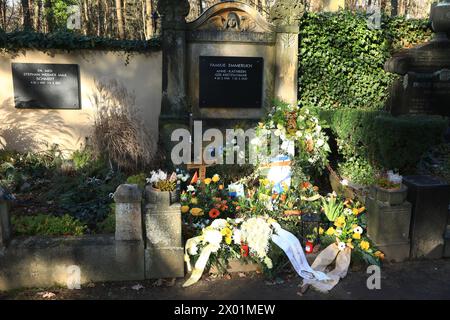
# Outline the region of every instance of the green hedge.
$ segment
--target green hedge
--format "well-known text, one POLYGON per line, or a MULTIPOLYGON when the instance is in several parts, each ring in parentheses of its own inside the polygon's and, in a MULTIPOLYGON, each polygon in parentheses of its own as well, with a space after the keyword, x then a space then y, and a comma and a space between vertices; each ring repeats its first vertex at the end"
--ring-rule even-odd
POLYGON ((384 63, 395 50, 428 40, 431 34, 431 30, 426 20, 407 20, 403 18, 391 18, 384 16, 382 20, 382 28, 378 30, 370 30, 367 26, 367 19, 364 14, 347 11, 342 11, 335 13, 309 13, 303 18, 300 29, 299 70, 299 99, 301 104, 306 107, 317 107, 323 109, 352 108, 358 109, 379 110, 383 108, 388 95, 388 88, 396 76, 383 71, 384 63))
POLYGON ((0 51, 5 51, 9 53, 13 53, 18 52, 24 49, 37 49, 46 52, 55 49, 67 50, 67 51, 83 49, 94 50, 106 50, 132 52, 150 52, 160 49, 160 39, 156 38, 147 41, 135 40, 122 40, 80 35, 70 31, 64 30, 46 34, 29 31, 21 31, 6 33, 0 29, 0 51))
POLYGON ((328 124, 337 142, 339 148, 338 152, 344 162, 359 159, 370 164, 374 167, 379 167, 387 169, 398 169, 404 173, 409 173, 414 171, 420 158, 429 148, 442 142, 444 133, 448 125, 448 120, 438 116, 410 116, 394 117, 382 111, 375 111, 348 109, 319 111, 320 118, 328 124))

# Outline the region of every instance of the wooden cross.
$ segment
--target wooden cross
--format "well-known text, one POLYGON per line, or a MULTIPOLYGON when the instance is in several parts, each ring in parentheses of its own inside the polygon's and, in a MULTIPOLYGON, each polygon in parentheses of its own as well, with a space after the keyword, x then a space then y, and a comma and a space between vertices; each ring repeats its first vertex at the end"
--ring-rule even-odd
POLYGON ((215 165, 215 163, 208 164, 204 162, 203 153, 203 149, 202 151, 202 163, 200 164, 187 164, 187 169, 190 170, 198 170, 199 174, 199 177, 200 181, 204 181, 205 178, 206 180, 206 168, 215 165))

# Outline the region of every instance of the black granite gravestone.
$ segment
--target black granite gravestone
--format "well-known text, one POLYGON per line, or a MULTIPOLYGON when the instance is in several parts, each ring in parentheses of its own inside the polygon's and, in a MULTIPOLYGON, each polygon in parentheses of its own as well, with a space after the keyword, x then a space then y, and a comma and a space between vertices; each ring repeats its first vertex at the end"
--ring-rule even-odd
POLYGON ((20 108, 57 109, 77 109, 81 108, 80 98, 79 75, 79 69, 78 65, 70 64, 48 64, 26 63, 13 63, 12 67, 15 107, 20 108))
POLYGON ((403 182, 408 188, 408 201, 413 205, 410 236, 411 238, 411 258, 442 258, 444 251, 444 235, 447 225, 448 208, 450 199, 450 185, 443 181, 437 178, 429 176, 405 176, 403 182))
POLYGON ((261 108, 262 104, 263 68, 263 58, 253 57, 223 57, 201 56, 199 66, 200 85, 199 94, 199 107, 202 108, 225 108, 261 108))

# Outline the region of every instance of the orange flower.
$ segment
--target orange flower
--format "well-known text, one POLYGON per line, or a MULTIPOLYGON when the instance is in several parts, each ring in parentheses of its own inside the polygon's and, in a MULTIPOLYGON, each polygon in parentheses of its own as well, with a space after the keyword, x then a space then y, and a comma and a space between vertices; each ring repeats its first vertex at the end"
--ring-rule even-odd
POLYGON ((224 188, 224 185, 219 185, 218 189, 221 190, 225 189, 224 188))
POLYGON ((319 191, 319 187, 315 186, 314 185, 313 189, 316 193, 317 192, 319 191))
POLYGON ((273 201, 274 200, 278 197, 278 193, 273 193, 272 196, 273 201))
POLYGON ((214 208, 210 210, 209 213, 210 218, 213 219, 217 218, 220 214, 220 211, 215 208, 214 208))
POLYGON ((311 183, 306 181, 307 182, 303 182, 302 184, 302 188, 304 189, 308 189, 307 188, 311 187, 311 183))
POLYGON ((286 202, 285 201, 287 197, 286 194, 282 194, 280 197, 280 201, 282 202, 286 202))

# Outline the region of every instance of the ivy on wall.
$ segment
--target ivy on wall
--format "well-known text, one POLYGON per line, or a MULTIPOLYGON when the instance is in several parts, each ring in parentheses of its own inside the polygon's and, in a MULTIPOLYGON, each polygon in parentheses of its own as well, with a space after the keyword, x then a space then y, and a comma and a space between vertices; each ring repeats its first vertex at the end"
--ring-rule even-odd
POLYGON ((383 68, 386 60, 397 50, 428 40, 432 32, 426 20, 407 20, 401 17, 390 18, 384 15, 380 29, 370 29, 367 25, 367 16, 362 13, 356 13, 348 11, 342 11, 335 13, 309 13, 303 18, 300 29, 299 96, 300 103, 306 107, 317 107, 323 109, 353 108, 358 109, 379 110, 383 108, 388 95, 388 88, 396 76, 385 72, 383 68))
POLYGON ((0 29, 0 51, 11 53, 16 53, 26 49, 34 49, 46 52, 56 49, 71 51, 74 50, 99 50, 122 51, 131 53, 134 52, 150 52, 160 50, 161 43, 159 38, 154 38, 147 41, 141 40, 122 40, 80 35, 70 31, 59 31, 47 34, 30 31, 21 31, 6 33, 0 29))

